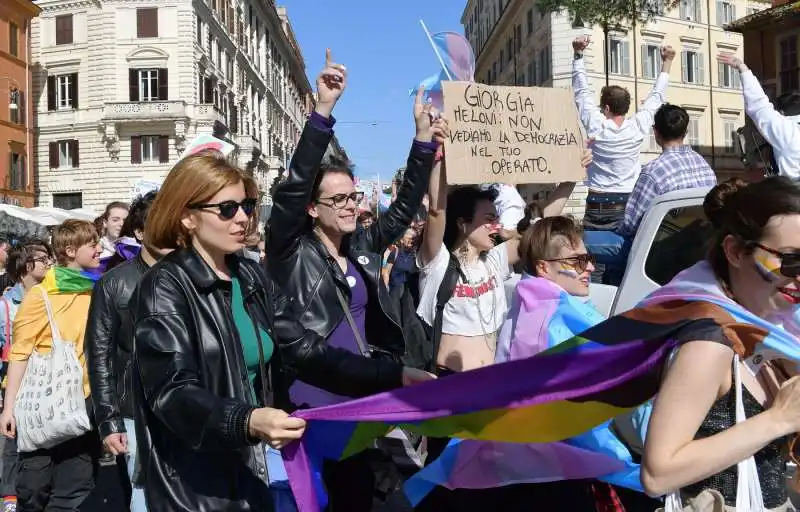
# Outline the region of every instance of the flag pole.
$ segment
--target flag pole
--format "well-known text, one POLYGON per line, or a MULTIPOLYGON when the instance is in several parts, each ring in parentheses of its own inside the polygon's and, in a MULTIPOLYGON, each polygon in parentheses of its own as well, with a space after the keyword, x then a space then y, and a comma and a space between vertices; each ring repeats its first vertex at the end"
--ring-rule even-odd
POLYGON ((419 19, 420 23, 440 63, 443 69, 449 80, 453 80, 453 79, 438 50, 423 20, 419 19))
POLYGON ((377 200, 376 211, 376 218, 378 219, 380 218, 381 200, 382 191, 380 187, 380 175, 376 173, 376 185, 378 193, 377 196, 378 202, 377 200))

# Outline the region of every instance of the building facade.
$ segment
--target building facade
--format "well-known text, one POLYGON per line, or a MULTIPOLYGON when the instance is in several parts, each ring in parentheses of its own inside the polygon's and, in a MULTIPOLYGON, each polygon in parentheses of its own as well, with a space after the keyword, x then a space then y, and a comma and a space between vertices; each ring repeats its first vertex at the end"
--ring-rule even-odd
POLYGON ((33 159, 33 139, 31 99, 31 85, 30 32, 31 20, 39 14, 40 10, 31 0, 4 0, 0 5, 0 204, 9 204, 27 207, 34 206, 35 186, 33 159))
MULTIPOLYGON (((645 25, 617 29, 610 32, 608 57, 609 83, 626 87, 632 95, 632 110, 638 107, 653 86, 660 69, 660 46, 671 45, 678 54, 672 67, 667 100, 685 108, 691 116, 687 141, 706 157, 722 177, 742 170, 736 147, 736 130, 744 121, 744 107, 737 73, 717 62, 719 52, 731 52, 742 55, 742 38, 738 33, 726 32, 723 27, 744 13, 755 12, 770 6, 754 0, 682 0, 676 8, 667 10, 645 25)), ((571 41, 581 35, 589 35, 593 42, 585 53, 587 75, 599 101, 600 90, 606 82, 604 33, 600 27, 575 24, 567 13, 542 14, 534 2, 519 0, 469 0, 462 17, 466 36, 472 44, 476 55, 476 80, 488 84, 553 87, 570 87, 573 56, 571 41)), ((568 212, 581 215, 586 188, 579 185, 568 204, 568 212)), ((642 146, 642 162, 650 161, 661 153, 652 135, 642 146)), ((537 198, 542 187, 523 187, 528 198, 537 198)))
POLYGON ((238 164, 253 171, 269 204, 269 186, 292 154, 310 106, 310 88, 303 60, 285 9, 277 8, 271 0, 38 0, 42 13, 32 27, 33 74, 37 135, 35 139, 38 201, 40 205, 67 208, 89 207, 99 210, 110 201, 131 199, 133 188, 138 181, 161 181, 194 137, 210 133, 236 144, 238 164))

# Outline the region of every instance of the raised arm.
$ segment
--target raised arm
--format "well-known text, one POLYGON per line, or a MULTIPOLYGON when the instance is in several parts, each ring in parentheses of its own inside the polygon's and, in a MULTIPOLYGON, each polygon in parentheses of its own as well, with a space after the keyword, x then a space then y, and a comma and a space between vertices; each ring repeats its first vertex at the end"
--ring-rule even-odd
POLYGON ((446 219, 447 195, 448 191, 445 164, 443 156, 443 150, 440 150, 431 174, 429 189, 429 200, 427 220, 423 234, 418 257, 423 267, 435 259, 441 248, 445 231, 446 219))
POLYGON ((346 70, 344 66, 332 62, 330 48, 326 52, 326 66, 317 79, 318 98, 315 109, 306 124, 291 161, 287 180, 276 187, 271 214, 271 224, 279 228, 270 230, 270 257, 283 259, 296 248, 299 238, 306 226, 307 218, 306 209, 311 201, 312 190, 323 158, 333 135, 333 127, 335 120, 331 114, 346 86, 346 70))
MULTIPOLYGON (((719 55, 720 61, 740 71, 746 114, 750 117, 763 137, 773 148, 778 150, 800 144, 800 125, 794 120, 788 118, 776 110, 763 90, 758 80, 742 60, 733 54, 725 53, 719 55)), ((787 177, 797 180, 800 179, 800 175, 791 175, 787 177)))
POLYGON ((655 114, 660 107, 666 102, 666 92, 669 82, 669 75, 672 63, 676 54, 675 50, 670 46, 661 47, 661 54, 662 64, 661 71, 651 91, 645 99, 641 107, 635 116, 638 125, 640 130, 643 134, 649 134, 652 129, 655 114))
POLYGON ((574 52, 572 79, 572 85, 576 105, 580 119, 588 135, 592 138, 599 131, 604 120, 604 117, 598 109, 594 92, 589 88, 585 70, 584 53, 590 42, 589 36, 583 36, 575 39, 572 44, 574 52))
POLYGON ((447 121, 442 118, 432 119, 430 104, 421 102, 423 91, 420 87, 414 105, 414 114, 416 126, 416 134, 408 160, 402 183, 399 186, 396 199, 385 213, 360 237, 359 243, 360 249, 381 254, 390 245, 398 240, 410 226, 422 203, 423 197, 428 190, 435 153, 438 146, 448 134, 447 121))

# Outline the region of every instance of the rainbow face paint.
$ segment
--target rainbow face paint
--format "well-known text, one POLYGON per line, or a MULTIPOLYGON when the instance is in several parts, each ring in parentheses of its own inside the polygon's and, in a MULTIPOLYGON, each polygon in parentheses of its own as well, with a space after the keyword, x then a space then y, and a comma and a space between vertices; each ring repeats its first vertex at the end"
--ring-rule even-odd
POLYGON ((562 268, 557 271, 558 274, 563 275, 570 278, 577 279, 579 276, 578 272, 574 270, 569 268, 565 268, 562 263, 562 268))

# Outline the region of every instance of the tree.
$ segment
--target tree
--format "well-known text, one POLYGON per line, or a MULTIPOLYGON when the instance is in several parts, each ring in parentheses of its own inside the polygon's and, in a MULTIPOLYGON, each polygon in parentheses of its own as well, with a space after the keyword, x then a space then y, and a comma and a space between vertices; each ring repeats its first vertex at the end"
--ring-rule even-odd
POLYGON ((573 27, 578 27, 587 24, 599 24, 603 30, 604 38, 604 53, 606 85, 609 85, 609 61, 610 45, 609 34, 611 30, 630 27, 634 30, 637 24, 643 25, 678 5, 682 0, 535 0, 541 12, 546 13, 559 13, 565 11, 569 14, 573 21, 573 27))

